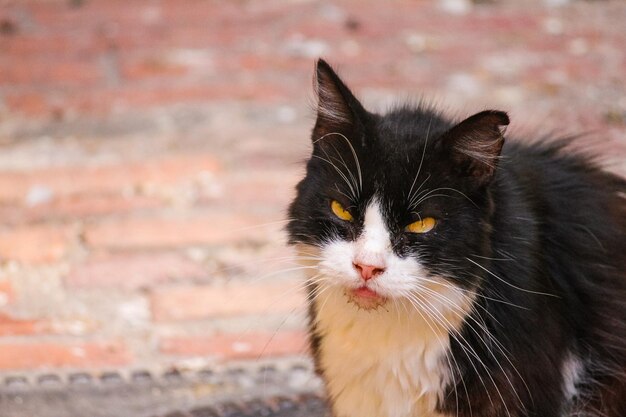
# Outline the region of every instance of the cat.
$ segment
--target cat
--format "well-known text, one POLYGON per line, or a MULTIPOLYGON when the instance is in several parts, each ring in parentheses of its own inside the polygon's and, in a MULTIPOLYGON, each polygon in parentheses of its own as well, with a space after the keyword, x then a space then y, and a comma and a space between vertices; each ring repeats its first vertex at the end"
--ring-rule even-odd
POLYGON ((517 142, 504 137, 510 117, 503 111, 485 110, 461 121, 452 121, 427 104, 398 106, 383 115, 368 112, 328 63, 321 59, 316 63, 317 117, 312 133, 312 153, 289 209, 287 232, 307 273, 310 341, 316 369, 324 382, 334 417, 521 417, 626 416, 626 180, 606 172, 586 155, 567 150, 566 141, 517 142))

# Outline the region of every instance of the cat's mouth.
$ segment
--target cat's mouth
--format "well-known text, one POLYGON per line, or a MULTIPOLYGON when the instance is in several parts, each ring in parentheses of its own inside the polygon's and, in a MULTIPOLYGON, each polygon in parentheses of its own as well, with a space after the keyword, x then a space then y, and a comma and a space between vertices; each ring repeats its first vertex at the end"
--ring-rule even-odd
POLYGON ((356 288, 346 288, 345 293, 348 298, 349 302, 356 304, 360 308, 366 310, 375 310, 382 306, 387 302, 387 298, 381 295, 367 286, 363 286, 356 288))

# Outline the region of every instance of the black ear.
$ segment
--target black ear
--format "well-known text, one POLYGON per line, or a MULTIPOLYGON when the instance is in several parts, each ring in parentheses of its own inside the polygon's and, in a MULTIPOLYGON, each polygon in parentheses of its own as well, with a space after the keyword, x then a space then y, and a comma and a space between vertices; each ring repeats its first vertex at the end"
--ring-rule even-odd
POLYGON ((362 106, 328 63, 322 59, 318 59, 316 66, 316 87, 318 99, 316 130, 322 134, 328 133, 348 127, 352 126, 359 120, 359 114, 365 112, 362 106))
POLYGON ((476 114, 462 121, 443 135, 441 142, 443 148, 450 156, 455 167, 465 175, 473 178, 480 184, 485 184, 490 181, 495 171, 504 141, 503 130, 510 122, 508 115, 503 111, 487 110, 476 114))

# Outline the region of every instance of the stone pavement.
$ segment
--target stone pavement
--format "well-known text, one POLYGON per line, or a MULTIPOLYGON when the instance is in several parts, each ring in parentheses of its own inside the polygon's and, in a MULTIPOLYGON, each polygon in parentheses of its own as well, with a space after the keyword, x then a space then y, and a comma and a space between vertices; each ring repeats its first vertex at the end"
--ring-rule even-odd
POLYGON ((285 211, 309 148, 308 134, 313 122, 312 70, 315 57, 326 56, 372 109, 383 109, 399 99, 424 97, 461 116, 489 107, 509 111, 512 135, 590 133, 585 142, 604 153, 611 170, 626 173, 626 3, 620 0, 594 1, 482 1, 444 0, 319 2, 315 1, 84 0, 6 1, 0 1, 0 374, 141 369, 199 369, 225 362, 306 354, 301 275, 284 244, 285 211))
POLYGON ((65 377, 53 374, 44 374, 34 378, 12 377, 7 379, 0 389, 0 416, 5 417, 190 417, 326 417, 326 402, 320 390, 320 381, 312 381, 310 365, 300 360, 274 360, 241 364, 229 363, 228 367, 181 373, 173 370, 159 376, 146 370, 127 372, 110 371, 97 376, 84 372, 71 373, 65 377))

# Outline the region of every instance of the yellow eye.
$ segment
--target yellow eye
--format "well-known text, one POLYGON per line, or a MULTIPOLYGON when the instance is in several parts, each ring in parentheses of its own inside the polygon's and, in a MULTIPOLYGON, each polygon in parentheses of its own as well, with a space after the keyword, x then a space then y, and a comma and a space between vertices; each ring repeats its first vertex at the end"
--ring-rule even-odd
POLYGON ((353 218, 349 211, 346 210, 338 201, 334 200, 331 203, 331 209, 334 214, 340 219, 346 221, 351 221, 354 219, 353 218))
POLYGON ((431 231, 435 226, 437 222, 434 218, 430 217, 426 217, 422 219, 412 223, 407 226, 406 230, 412 233, 418 233, 422 234, 431 231))

